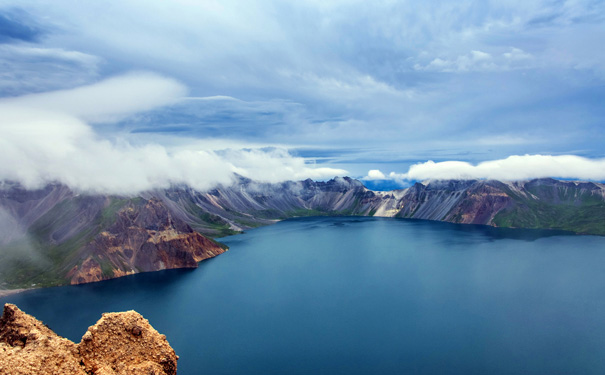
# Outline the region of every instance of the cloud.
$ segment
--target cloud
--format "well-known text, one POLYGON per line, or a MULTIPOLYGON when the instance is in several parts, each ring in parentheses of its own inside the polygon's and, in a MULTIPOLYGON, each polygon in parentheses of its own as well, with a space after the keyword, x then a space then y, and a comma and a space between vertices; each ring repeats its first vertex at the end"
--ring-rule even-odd
POLYGON ((5 44, 0 46, 0 55, 7 57, 9 56, 17 60, 24 61, 28 59, 32 60, 37 60, 46 59, 63 61, 92 66, 96 66, 100 61, 98 57, 88 54, 76 51, 71 51, 59 48, 43 48, 28 44, 5 44))
POLYGON ((533 58, 532 57, 532 55, 518 48, 516 48, 512 47, 510 51, 511 52, 506 52, 501 55, 508 60, 517 61, 525 60, 533 58))
POLYGON ((134 113, 173 103, 184 96, 188 90, 180 82, 154 74, 142 72, 143 73, 132 73, 109 79, 93 84, 72 89, 44 93, 32 94, 15 98, 3 99, 0 103, 10 107, 28 107, 36 110, 60 113, 71 115, 83 120, 102 121, 115 120, 134 113))
POLYGON ((600 181, 605 180, 605 159, 592 159, 571 155, 513 155, 504 159, 481 162, 475 165, 461 161, 445 161, 436 163, 432 161, 412 165, 406 174, 398 174, 393 172, 388 176, 393 179, 412 180, 443 179, 492 179, 510 181, 549 177, 571 179, 595 180, 600 181))
POLYGON ((9 267, 13 267, 18 262, 26 262, 42 268, 50 267, 51 263, 47 256, 40 254, 39 247, 19 221, 9 210, 0 207, 0 284, 5 281, 4 278, 10 271, 9 267))
POLYGON ((0 9, 0 43, 18 41, 35 41, 39 39, 42 33, 41 29, 36 25, 26 13, 15 8, 2 11, 0 9))
POLYGON ((18 220, 5 209, 0 207, 0 246, 5 245, 9 243, 23 238, 26 236, 26 232, 20 224, 18 220))
POLYGON ((289 101, 278 100, 258 101, 247 101, 232 97, 219 96, 209 97, 188 97, 168 107, 164 107, 129 118, 123 125, 135 133, 175 133, 192 138, 227 137, 234 139, 261 139, 265 143, 269 141, 268 137, 292 132, 285 128, 292 123, 297 123, 302 126, 309 121, 309 115, 301 104, 289 101))
POLYGON ((509 52, 505 52, 495 56, 489 53, 477 50, 473 50, 464 55, 460 55, 453 59, 448 59, 436 58, 426 65, 418 63, 414 65, 414 70, 428 71, 461 73, 466 72, 486 72, 505 71, 513 69, 527 69, 531 67, 530 62, 532 55, 518 48, 511 47, 509 52))
POLYGON ((328 177, 343 176, 347 174, 347 170, 325 167, 317 167, 306 164, 305 159, 301 158, 293 157, 284 149, 273 149, 271 150, 229 150, 219 153, 222 157, 232 165, 231 169, 236 173, 240 174, 259 181, 270 182, 279 182, 287 180, 300 180, 308 178, 317 179, 322 179, 328 177))
POLYGON ((379 170, 375 169, 373 170, 369 170, 367 176, 361 179, 364 180, 382 180, 386 179, 386 176, 379 170))
POLYGON ((0 97, 71 88, 130 70, 153 71, 187 84, 190 96, 212 98, 156 108, 153 113, 143 112, 122 126, 97 126, 95 116, 86 117, 98 134, 119 139, 125 131, 138 131, 163 144, 160 135, 279 145, 289 148, 356 149, 360 152, 338 156, 325 166, 358 170, 360 177, 369 169, 386 167, 369 163, 406 159, 392 169, 406 170, 411 162, 430 160, 455 160, 457 154, 467 162, 538 153, 569 154, 581 149, 583 155, 603 158, 605 77, 604 20, 605 1, 510 1, 502 2, 386 1, 286 2, 273 0, 181 1, 170 3, 159 0, 108 0, 102 3, 88 1, 74 8, 72 0, 55 0, 52 5, 32 0, 4 0, 0 12, 10 13, 10 25, 24 25, 34 31, 10 39, 0 71, 0 97), (511 137, 505 142, 494 141, 504 132, 511 137))
POLYGON ((98 193, 132 194, 155 188, 165 188, 173 184, 185 184, 202 191, 220 183, 230 184, 234 172, 259 180, 273 182, 289 179, 332 177, 347 171, 330 168, 316 168, 306 164, 305 159, 292 157, 284 150, 227 150, 220 152, 195 148, 171 150, 159 144, 147 143, 135 145, 123 139, 112 140, 101 138, 86 121, 121 117, 158 106, 172 103, 186 92, 185 87, 173 80, 147 73, 138 73, 118 77, 80 88, 25 96, 0 100, 0 179, 19 182, 27 188, 38 188, 49 182, 60 182, 80 191, 98 193))
POLYGON ((77 51, 58 48, 43 48, 35 44, 25 43, 0 44, 0 64, 4 67, 0 72, 0 94, 13 96, 28 93, 60 89, 86 84, 96 79, 98 75, 98 71, 103 59, 96 56, 77 51))

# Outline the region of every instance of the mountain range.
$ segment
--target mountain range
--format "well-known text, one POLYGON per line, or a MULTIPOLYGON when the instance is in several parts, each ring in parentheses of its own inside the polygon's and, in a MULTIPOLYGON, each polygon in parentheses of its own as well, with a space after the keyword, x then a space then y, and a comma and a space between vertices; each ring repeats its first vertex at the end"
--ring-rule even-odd
POLYGON ((272 184, 259 182, 238 176, 233 184, 202 192, 186 186, 175 186, 169 189, 148 191, 135 196, 97 195, 79 193, 62 184, 50 184, 38 190, 28 190, 15 183, 4 182, 0 189, 0 280, 2 289, 87 283, 137 273, 173 268, 197 267, 198 262, 223 253, 227 248, 214 239, 289 218, 304 216, 374 216, 445 221, 454 223, 487 225, 499 227, 553 229, 583 234, 605 235, 605 185, 600 183, 538 179, 528 181, 462 180, 428 181, 404 189, 385 192, 368 190, 360 181, 342 176, 325 182, 306 180, 272 184))

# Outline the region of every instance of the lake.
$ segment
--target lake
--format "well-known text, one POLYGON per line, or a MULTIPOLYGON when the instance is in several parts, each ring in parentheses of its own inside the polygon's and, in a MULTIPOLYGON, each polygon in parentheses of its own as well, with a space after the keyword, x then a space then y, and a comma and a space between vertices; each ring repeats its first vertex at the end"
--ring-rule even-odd
POLYGON ((545 231, 505 229, 424 221, 377 218, 321 217, 289 220, 222 239, 231 250, 202 264, 196 270, 172 270, 136 275, 94 284, 37 290, 2 298, 0 302, 11 302, 48 324, 56 333, 78 342, 88 327, 96 322, 103 312, 134 309, 142 314, 159 332, 165 334, 179 356, 178 374, 563 374, 605 374, 605 237, 581 236, 545 231))

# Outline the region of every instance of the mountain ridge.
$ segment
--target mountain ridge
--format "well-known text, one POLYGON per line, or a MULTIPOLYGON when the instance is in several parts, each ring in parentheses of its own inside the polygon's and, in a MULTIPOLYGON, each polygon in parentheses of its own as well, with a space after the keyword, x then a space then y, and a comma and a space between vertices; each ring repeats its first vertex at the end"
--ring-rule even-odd
POLYGON ((0 232, 0 270, 5 288, 74 284, 98 281, 140 272, 147 272, 170 268, 196 267, 199 262, 224 252, 226 248, 212 239, 298 216, 373 216, 433 220, 464 224, 478 224, 512 228, 557 229, 583 234, 605 235, 605 185, 601 183, 548 179, 508 182, 493 180, 436 180, 417 183, 405 189, 384 192, 367 189, 360 181, 347 177, 338 177, 328 181, 287 181, 280 183, 264 183, 237 176, 235 183, 201 192, 186 186, 144 192, 134 197, 79 194, 61 184, 50 184, 41 189, 27 190, 17 185, 4 184, 0 192, 0 216, 8 229, 0 232))
MULTIPOLYGON (((584 234, 605 235, 605 185, 592 182, 575 182, 544 179, 510 182, 491 180, 438 180, 416 183, 409 188, 385 192, 369 190, 359 181, 348 178, 336 178, 326 182, 315 182, 311 180, 273 184, 246 181, 230 186, 224 186, 202 193, 189 190, 178 189, 156 192, 156 197, 168 203, 177 201, 179 206, 194 205, 215 216, 215 222, 221 222, 230 229, 239 230, 266 224, 272 221, 298 216, 323 215, 351 215, 393 217, 445 221, 464 224, 480 224, 493 226, 564 230, 584 234), (588 222, 579 222, 572 216, 589 210, 588 222), (554 221, 550 214, 561 219, 554 221), (528 219, 524 221, 522 215, 526 215, 528 219), (241 213, 247 214, 244 218, 241 213)), ((205 228, 193 218, 186 218, 192 226, 196 226, 204 233, 214 235, 212 228, 205 228)))

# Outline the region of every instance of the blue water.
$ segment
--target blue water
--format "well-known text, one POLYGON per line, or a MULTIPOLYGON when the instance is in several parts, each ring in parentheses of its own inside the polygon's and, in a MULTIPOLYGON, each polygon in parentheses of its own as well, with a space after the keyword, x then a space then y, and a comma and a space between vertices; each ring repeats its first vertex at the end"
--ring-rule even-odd
POLYGON ((433 222, 372 218, 308 218, 291 220, 223 239, 231 251, 203 263, 195 270, 176 270, 142 274, 95 284, 38 290, 4 298, 0 302, 11 302, 40 319, 58 333, 78 342, 89 325, 99 319, 102 312, 135 309, 145 316, 158 331, 165 334, 179 356, 179 374, 565 374, 605 374, 605 238, 526 230, 511 230, 433 222))

